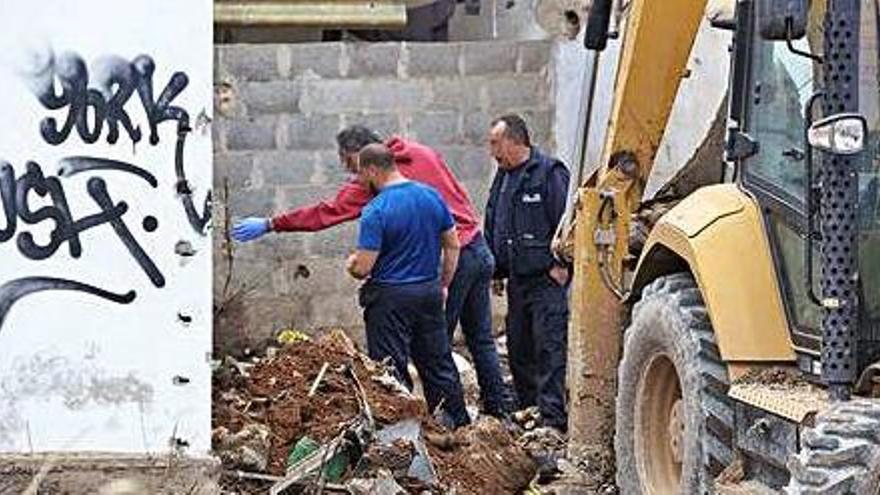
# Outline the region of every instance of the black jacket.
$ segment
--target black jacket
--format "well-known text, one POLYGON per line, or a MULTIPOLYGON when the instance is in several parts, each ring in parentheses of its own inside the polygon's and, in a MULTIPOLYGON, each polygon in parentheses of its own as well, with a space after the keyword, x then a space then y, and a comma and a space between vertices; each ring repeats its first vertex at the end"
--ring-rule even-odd
POLYGON ((508 187, 512 188, 511 204, 500 204, 501 188, 506 172, 499 169, 493 181, 485 214, 485 235, 497 261, 495 278, 505 278, 510 276, 527 277, 542 275, 552 267, 554 260, 550 246, 558 224, 564 212, 569 184, 569 171, 560 160, 546 156, 536 148, 532 148, 528 161, 523 165, 524 169, 508 187), (510 234, 508 239, 499 239, 504 230, 495 225, 498 208, 508 208, 510 224, 507 230, 510 234))

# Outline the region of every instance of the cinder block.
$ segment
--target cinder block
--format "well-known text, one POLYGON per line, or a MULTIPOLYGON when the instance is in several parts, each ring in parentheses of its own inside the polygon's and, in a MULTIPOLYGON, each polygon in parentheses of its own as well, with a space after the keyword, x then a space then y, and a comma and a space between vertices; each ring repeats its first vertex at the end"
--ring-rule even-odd
POLYGON ((282 209, 295 208, 314 204, 322 200, 334 198, 338 190, 338 186, 332 185, 327 185, 323 186, 292 186, 280 188, 280 193, 278 197, 277 207, 282 209))
POLYGON ((461 169, 462 179, 468 181, 481 181, 490 184, 494 175, 495 169, 494 162, 490 155, 487 147, 468 147, 463 150, 461 169))
POLYGON ((487 143, 491 120, 498 117, 484 112, 477 111, 465 114, 463 121, 463 135, 465 143, 473 145, 482 145, 487 143))
POLYGON ((223 78, 225 74, 225 68, 222 57, 222 48, 216 45, 213 51, 213 79, 215 84, 223 78))
POLYGON ((277 79, 279 75, 276 51, 278 45, 264 44, 231 44, 220 46, 221 55, 223 66, 228 73, 240 81, 268 81, 277 79))
POLYGON ((549 152, 550 139, 553 134, 553 130, 554 116, 552 111, 548 109, 540 110, 526 110, 521 113, 527 124, 531 134, 532 142, 542 148, 545 152, 549 152))
POLYGON ((336 114, 350 112, 361 112, 364 108, 366 86, 364 80, 309 80, 304 84, 300 102, 300 107, 304 113, 309 114, 313 113, 336 114))
POLYGON ((228 203, 230 207, 231 213, 234 219, 249 216, 267 216, 272 214, 275 208, 275 193, 274 188, 263 188, 259 189, 235 189, 230 191, 230 195, 228 203))
POLYGON ((329 229, 311 234, 307 242, 307 251, 309 255, 333 258, 344 260, 356 247, 357 225, 357 221, 355 220, 334 227, 329 229))
POLYGON ((460 114, 456 112, 445 111, 443 112, 424 112, 413 115, 410 128, 410 133, 421 142, 430 146, 456 144, 461 142, 461 134, 459 128, 460 114))
POLYGON ((338 115, 324 115, 316 114, 308 115, 299 114, 290 116, 288 131, 288 149, 305 150, 313 150, 324 149, 335 145, 335 137, 340 129, 341 122, 338 115))
MULTIPOLYGON (((305 253, 305 236, 300 234, 282 232, 266 236, 259 241, 254 256, 259 258, 279 261, 282 267, 289 266, 290 262, 302 257, 305 253)), ((287 210, 286 208, 277 206, 273 214, 279 214, 287 210)), ((294 275, 291 273, 285 273, 285 275, 294 275)))
POLYGON ((461 180, 459 176, 459 168, 463 161, 463 148, 459 146, 439 146, 434 148, 440 155, 444 162, 450 169, 456 177, 457 179, 461 180))
POLYGON ((321 183, 330 186, 338 186, 342 184, 350 178, 350 174, 340 162, 337 149, 331 149, 318 151, 315 164, 315 176, 322 178, 321 183))
POLYGON ((264 152, 256 154, 254 158, 255 167, 261 171, 266 186, 295 186, 308 185, 315 169, 315 156, 313 152, 307 151, 278 151, 274 152, 264 152))
POLYGON ((227 150, 226 140, 227 128, 227 119, 223 118, 220 114, 215 111, 215 117, 211 125, 212 148, 214 153, 223 152, 227 150))
POLYGON ((414 80, 391 80, 373 79, 364 82, 363 89, 366 100, 366 108, 372 112, 417 111, 427 108, 431 103, 429 82, 414 80))
POLYGON ((283 81, 272 81, 270 82, 253 82, 242 84, 240 89, 242 98, 247 109, 248 114, 252 116, 267 113, 299 113, 299 101, 301 93, 301 84, 297 82, 283 81))
POLYGON ((444 78, 432 80, 433 97, 430 108, 436 110, 472 111, 482 108, 481 97, 482 87, 485 86, 485 81, 479 78, 444 78))
POLYGON ((344 46, 349 59, 349 68, 347 76, 353 78, 384 77, 396 77, 398 73, 398 66, 401 54, 401 43, 350 43, 344 46))
POLYGON ((489 42, 471 42, 463 44, 464 76, 500 73, 512 73, 516 71, 517 49, 517 43, 513 41, 493 41, 489 42))
POLYGON ((534 72, 539 72, 548 66, 552 57, 552 51, 553 43, 550 41, 541 40, 539 41, 524 41, 519 43, 519 71, 523 73, 534 72))
POLYGON ((546 98, 548 82, 542 77, 536 74, 523 74, 496 78, 487 84, 490 106, 493 111, 505 113, 513 109, 543 106, 546 102, 546 98))
POLYGON ((255 118, 231 120, 227 121, 227 146, 230 151, 243 150, 251 150, 272 149, 276 148, 275 127, 277 120, 274 116, 263 116, 255 118))
POLYGON ((459 60, 461 56, 461 44, 453 43, 409 43, 405 46, 409 52, 409 57, 407 69, 409 76, 414 78, 425 77, 455 77, 459 75, 459 60))
POLYGON ((346 125, 362 125, 367 127, 378 133, 381 137, 386 138, 392 135, 400 134, 400 124, 398 115, 391 113, 369 113, 365 114, 346 115, 346 125))
POLYGON ((223 189, 223 178, 228 179, 228 187, 232 190, 246 189, 251 187, 251 176, 253 172, 253 157, 251 153, 247 152, 231 152, 231 153, 214 154, 214 160, 215 180, 215 189, 223 189))
POLYGON ((337 78, 341 76, 341 60, 343 56, 343 48, 342 43, 294 43, 288 45, 290 52, 290 64, 291 70, 290 75, 294 78, 309 74, 313 74, 325 78, 337 78))

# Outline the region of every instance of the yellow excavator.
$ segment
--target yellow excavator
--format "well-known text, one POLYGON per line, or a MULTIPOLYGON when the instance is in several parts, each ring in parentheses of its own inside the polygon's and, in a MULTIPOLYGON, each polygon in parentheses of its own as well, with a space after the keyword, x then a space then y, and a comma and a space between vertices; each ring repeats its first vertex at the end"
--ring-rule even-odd
POLYGON ((601 52, 617 29, 611 19, 623 19, 622 41, 607 132, 597 170, 578 185, 570 222, 555 243, 557 254, 574 263, 568 369, 571 447, 615 480, 622 495, 714 493, 735 482, 750 489, 822 494, 880 494, 880 208, 880 13, 877 0, 736 0, 731 14, 713 18, 712 27, 733 33, 729 51, 716 56, 730 58, 723 153, 707 166, 718 171, 713 179, 684 193, 646 202, 642 198, 681 82, 707 2, 698 0, 594 0, 588 10, 584 40, 587 48, 601 52))

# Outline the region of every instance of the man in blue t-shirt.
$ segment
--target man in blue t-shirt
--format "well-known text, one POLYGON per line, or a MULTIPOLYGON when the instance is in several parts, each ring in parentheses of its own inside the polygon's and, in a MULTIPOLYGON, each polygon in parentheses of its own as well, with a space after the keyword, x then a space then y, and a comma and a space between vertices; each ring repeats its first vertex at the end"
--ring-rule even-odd
POLYGON ((459 243, 451 213, 439 194, 428 186, 408 180, 397 171, 391 152, 381 143, 364 147, 359 154, 359 181, 378 193, 361 212, 357 251, 349 257, 347 267, 349 274, 358 279, 368 279, 361 289, 360 302, 363 308, 369 357, 377 361, 390 357, 401 380, 411 389, 412 383, 406 367, 411 357, 422 381, 426 400, 430 411, 442 406, 442 418, 449 426, 456 427, 469 423, 459 376, 452 357, 445 321, 444 295, 455 273, 459 252, 459 243))

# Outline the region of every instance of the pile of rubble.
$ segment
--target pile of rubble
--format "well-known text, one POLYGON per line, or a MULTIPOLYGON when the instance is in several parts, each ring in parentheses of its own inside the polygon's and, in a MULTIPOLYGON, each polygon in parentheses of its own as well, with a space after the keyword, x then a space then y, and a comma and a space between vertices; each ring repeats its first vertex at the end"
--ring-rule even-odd
POLYGON ((429 415, 424 404, 400 385, 387 365, 368 360, 342 332, 332 332, 316 340, 299 338, 247 363, 228 358, 216 369, 213 393, 214 449, 224 464, 222 483, 225 493, 297 493, 316 491, 343 493, 516 493, 525 490, 536 474, 536 463, 505 425, 492 418, 480 418, 472 425, 450 433, 429 415))

